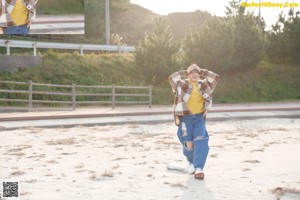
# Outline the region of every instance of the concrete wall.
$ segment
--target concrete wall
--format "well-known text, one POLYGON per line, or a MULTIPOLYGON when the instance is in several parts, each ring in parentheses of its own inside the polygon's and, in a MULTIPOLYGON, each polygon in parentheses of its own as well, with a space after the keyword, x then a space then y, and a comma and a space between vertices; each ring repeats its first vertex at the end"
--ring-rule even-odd
POLYGON ((18 71, 19 68, 26 68, 33 67, 42 63, 42 58, 37 56, 32 56, 14 55, 0 55, 0 71, 14 72, 18 71))

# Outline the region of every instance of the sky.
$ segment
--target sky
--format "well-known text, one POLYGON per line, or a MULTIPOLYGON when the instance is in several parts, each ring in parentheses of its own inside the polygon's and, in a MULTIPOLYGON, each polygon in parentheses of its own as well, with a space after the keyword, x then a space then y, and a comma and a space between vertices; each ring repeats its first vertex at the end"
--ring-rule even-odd
MULTIPOLYGON (((207 11, 213 15, 220 16, 225 16, 225 6, 229 5, 230 0, 130 0, 131 3, 139 5, 150 10, 155 13, 162 15, 166 15, 173 12, 192 12, 196 10, 207 11)), ((300 0, 261 0, 260 3, 266 3, 265 7, 261 7, 261 15, 265 20, 268 28, 275 23, 280 12, 283 11, 286 13, 289 9, 288 7, 282 8, 274 6, 266 7, 270 5, 270 3, 279 5, 278 3, 284 4, 286 3, 298 3, 298 7, 294 7, 295 12, 300 10, 300 0)), ((259 9, 257 5, 255 8, 255 3, 259 3, 259 0, 247 0, 248 5, 253 2, 250 7, 246 7, 246 11, 252 11, 257 14, 259 9)), ((241 0, 241 2, 246 2, 246 0, 241 0)))

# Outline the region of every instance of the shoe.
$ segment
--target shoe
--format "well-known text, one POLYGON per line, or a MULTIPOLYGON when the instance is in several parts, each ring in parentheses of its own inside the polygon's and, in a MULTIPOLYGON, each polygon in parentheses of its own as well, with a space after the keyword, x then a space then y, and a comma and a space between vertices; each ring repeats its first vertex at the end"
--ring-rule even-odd
POLYGON ((198 168, 197 167, 194 174, 194 178, 197 179, 204 179, 204 173, 202 169, 198 168))
POLYGON ((194 174, 195 170, 193 163, 189 163, 188 170, 189 174, 194 174))

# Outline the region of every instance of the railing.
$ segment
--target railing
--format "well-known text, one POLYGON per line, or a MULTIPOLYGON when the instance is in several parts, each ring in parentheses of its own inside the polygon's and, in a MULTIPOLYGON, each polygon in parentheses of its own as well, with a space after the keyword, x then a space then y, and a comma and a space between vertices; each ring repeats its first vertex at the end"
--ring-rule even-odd
POLYGON ((36 56, 37 54, 37 50, 38 48, 45 49, 54 49, 75 50, 79 50, 82 56, 84 53, 84 51, 113 51, 121 53, 122 52, 131 52, 135 51, 135 47, 131 46, 127 46, 107 45, 101 45, 85 44, 65 43, 40 42, 32 41, 26 41, 10 40, 6 40, 0 39, 0 47, 6 47, 6 51, 7 55, 10 55, 10 49, 11 47, 24 48, 32 48, 33 50, 33 55, 36 56))
POLYGON ((72 85, 45 84, 41 83, 35 83, 31 81, 27 82, 0 81, 0 107, 11 108, 18 108, 16 109, 24 108, 30 111, 40 109, 38 108, 53 110, 59 108, 66 108, 61 105, 69 105, 68 108, 75 110, 78 105, 97 105, 110 104, 114 109, 117 104, 147 104, 151 109, 152 103, 152 85, 146 87, 142 86, 97 86, 77 85, 73 83, 72 85))
POLYGON ((0 35, 0 39, 7 40, 13 40, 38 41, 49 42, 68 43, 72 43, 76 42, 79 43, 83 43, 85 40, 84 35, 70 34, 29 34, 27 35, 0 35))

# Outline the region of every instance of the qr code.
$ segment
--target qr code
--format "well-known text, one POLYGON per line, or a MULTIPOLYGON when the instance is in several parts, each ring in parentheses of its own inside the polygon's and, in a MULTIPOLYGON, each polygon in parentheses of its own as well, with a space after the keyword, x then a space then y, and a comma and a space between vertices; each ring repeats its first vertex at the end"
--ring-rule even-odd
POLYGON ((2 184, 2 197, 5 198, 14 198, 14 199, 19 197, 19 182, 13 182, 3 181, 2 184))

